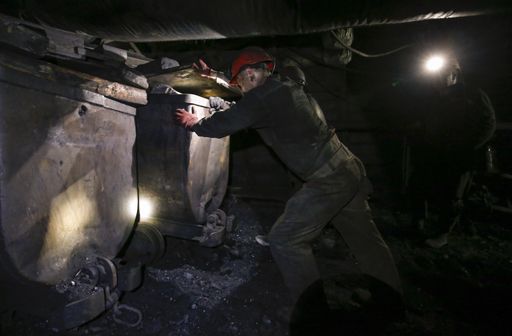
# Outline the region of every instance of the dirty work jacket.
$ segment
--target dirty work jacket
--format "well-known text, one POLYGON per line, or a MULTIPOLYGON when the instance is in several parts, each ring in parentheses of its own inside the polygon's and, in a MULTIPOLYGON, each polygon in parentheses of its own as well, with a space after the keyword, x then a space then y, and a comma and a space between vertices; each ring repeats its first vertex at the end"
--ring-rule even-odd
POLYGON ((218 112, 209 117, 202 119, 191 129, 200 136, 221 138, 246 128, 255 128, 266 144, 272 148, 288 168, 304 180, 308 180, 319 175, 319 171, 326 171, 325 166, 330 164, 334 166, 353 156, 340 142, 334 132, 327 127, 318 116, 313 106, 301 86, 291 81, 278 81, 269 77, 264 84, 253 89, 245 95, 237 104, 222 112, 218 112))
POLYGON ((442 94, 438 93, 430 97, 424 106, 427 110, 423 112, 424 117, 425 139, 427 144, 443 151, 469 151, 480 148, 491 138, 495 131, 496 125, 496 119, 494 110, 489 98, 482 90, 470 87, 462 83, 458 83, 445 89, 442 94))

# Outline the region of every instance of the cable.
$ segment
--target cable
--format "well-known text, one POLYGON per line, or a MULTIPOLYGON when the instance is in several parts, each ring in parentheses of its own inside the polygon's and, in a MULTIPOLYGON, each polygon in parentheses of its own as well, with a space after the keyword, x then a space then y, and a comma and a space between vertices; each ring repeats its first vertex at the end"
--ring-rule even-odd
POLYGON ((395 49, 387 52, 376 54, 368 54, 360 51, 348 45, 339 38, 334 31, 331 31, 332 36, 345 48, 358 55, 363 57, 370 58, 375 58, 380 57, 387 56, 407 48, 411 47, 415 43, 408 44, 395 49))

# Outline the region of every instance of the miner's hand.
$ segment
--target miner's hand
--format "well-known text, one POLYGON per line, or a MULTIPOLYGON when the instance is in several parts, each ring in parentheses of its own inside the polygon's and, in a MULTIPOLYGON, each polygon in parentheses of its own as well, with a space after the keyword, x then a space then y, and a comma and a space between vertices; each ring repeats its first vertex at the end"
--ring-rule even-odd
POLYGON ((229 81, 222 72, 217 71, 211 68, 201 59, 199 59, 198 64, 194 63, 193 63, 192 67, 198 72, 201 77, 208 78, 215 81, 220 84, 225 86, 229 86, 228 81, 229 83, 229 81))
POLYGON ((219 97, 209 97, 209 103, 210 107, 216 111, 221 111, 229 109, 231 106, 231 104, 223 99, 219 97))
POLYGON ((201 59, 199 59, 199 64, 193 63, 193 68, 197 70, 203 78, 204 77, 212 77, 212 69, 201 59))
POLYGON ((184 127, 188 129, 189 129, 196 124, 199 120, 197 116, 183 109, 177 109, 176 112, 176 119, 179 124, 184 127))

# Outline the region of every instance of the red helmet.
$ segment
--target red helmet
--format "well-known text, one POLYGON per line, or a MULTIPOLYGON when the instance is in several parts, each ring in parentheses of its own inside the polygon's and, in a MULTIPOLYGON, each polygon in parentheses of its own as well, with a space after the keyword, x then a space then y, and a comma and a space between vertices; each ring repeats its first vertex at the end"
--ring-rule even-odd
POLYGON ((247 65, 254 65, 260 63, 265 63, 269 71, 272 72, 274 68, 274 59, 266 52, 262 49, 258 47, 249 47, 244 49, 243 49, 233 62, 231 66, 231 79, 230 83, 235 84, 236 77, 240 72, 243 67, 247 65))

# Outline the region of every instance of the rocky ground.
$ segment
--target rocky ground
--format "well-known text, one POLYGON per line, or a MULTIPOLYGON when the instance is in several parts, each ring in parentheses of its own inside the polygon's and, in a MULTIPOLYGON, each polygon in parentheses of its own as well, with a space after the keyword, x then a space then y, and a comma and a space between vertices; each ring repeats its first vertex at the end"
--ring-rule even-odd
MULTIPOLYGON (((111 311, 82 327, 58 334, 73 335, 135 335, 200 336, 204 335, 281 336, 290 335, 287 322, 289 299, 268 248, 258 245, 253 236, 266 232, 281 211, 284 204, 272 202, 242 200, 231 197, 224 203, 227 212, 236 216, 237 230, 229 236, 224 245, 216 248, 205 248, 189 241, 167 238, 167 250, 164 257, 146 269, 143 285, 137 290, 124 296, 122 303, 141 312, 143 318, 137 325, 137 315, 129 310, 118 316, 111 311)), ((512 228, 506 218, 495 216, 483 217, 474 222, 478 235, 459 228, 448 245, 439 249, 426 248, 408 223, 408 217, 389 206, 373 201, 375 220, 392 250, 404 283, 407 312, 399 321, 369 329, 374 321, 370 318, 365 321, 352 324, 338 323, 339 335, 364 335, 380 333, 384 335, 512 335, 512 228)), ((327 228, 314 246, 323 275, 331 276, 339 270, 357 278, 357 266, 336 230, 327 228)), ((57 335, 42 321, 20 312, 12 316, 3 317, 1 335, 57 335)))

